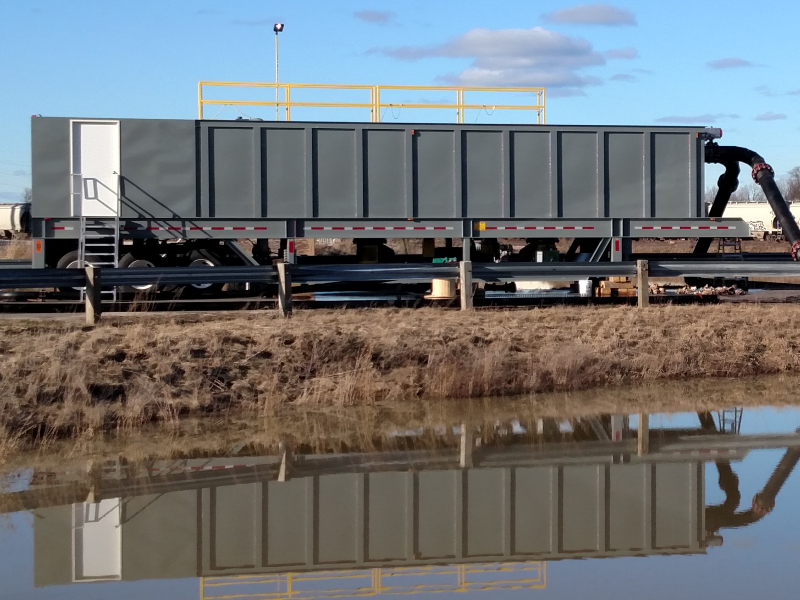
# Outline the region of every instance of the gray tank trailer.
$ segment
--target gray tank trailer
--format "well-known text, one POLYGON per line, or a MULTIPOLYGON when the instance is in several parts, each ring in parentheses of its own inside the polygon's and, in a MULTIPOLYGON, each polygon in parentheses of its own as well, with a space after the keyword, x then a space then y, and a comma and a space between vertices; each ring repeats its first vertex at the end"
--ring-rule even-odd
MULTIPOLYGON (((31 228, 34 241, 34 267, 78 266, 80 260, 101 266, 173 266, 271 263, 268 240, 278 240, 291 263, 296 240, 304 238, 354 238, 359 244, 380 243, 389 238, 461 238, 466 243, 501 238, 574 239, 569 261, 580 251, 601 260, 626 260, 632 239, 648 237, 745 237, 750 231, 743 219, 707 218, 703 199, 706 150, 721 131, 702 127, 622 127, 517 125, 415 124, 52 118, 32 118, 32 183, 31 228), (253 251, 243 251, 234 240, 254 239, 253 251)), ((380 260, 404 260, 379 251, 380 260)))

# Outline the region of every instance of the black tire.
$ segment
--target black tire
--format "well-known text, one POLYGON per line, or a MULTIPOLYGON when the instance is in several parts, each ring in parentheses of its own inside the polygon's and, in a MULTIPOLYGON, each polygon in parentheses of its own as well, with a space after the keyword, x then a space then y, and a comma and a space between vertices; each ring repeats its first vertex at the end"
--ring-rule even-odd
MULTIPOLYGON (((141 259, 133 254, 131 253, 127 253, 118 261, 118 268, 144 268, 156 266, 154 262, 148 259, 141 259)), ((158 286, 155 284, 148 286, 123 286, 122 291, 129 293, 152 293, 158 290, 158 286)))
MULTIPOLYGON (((73 250, 63 255, 58 261, 55 267, 61 269, 68 268, 77 268, 78 258, 79 260, 79 254, 78 250, 73 250)), ((73 292, 80 291, 81 288, 77 287, 66 287, 68 288, 59 287, 58 290, 62 292, 73 292)))
POLYGON ((70 268, 69 265, 73 263, 77 263, 79 258, 79 254, 78 250, 74 250, 67 253, 60 258, 57 263, 56 268, 62 269, 63 268, 70 268))
MULTIPOLYGON (((221 266, 224 262, 212 252, 203 248, 191 250, 188 256, 189 262, 189 266, 206 266, 210 268, 221 266)), ((191 295, 212 294, 220 292, 224 288, 225 283, 212 283, 210 284, 196 284, 184 286, 185 292, 191 295)))

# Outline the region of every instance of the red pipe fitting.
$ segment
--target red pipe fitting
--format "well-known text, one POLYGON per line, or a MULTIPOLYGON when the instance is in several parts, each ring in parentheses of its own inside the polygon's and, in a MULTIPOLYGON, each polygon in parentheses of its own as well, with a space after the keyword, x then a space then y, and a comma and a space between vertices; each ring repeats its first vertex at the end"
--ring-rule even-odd
POLYGON ((752 177, 754 182, 758 183, 757 176, 758 173, 764 170, 769 171, 774 177, 774 171, 771 166, 766 163, 762 162, 755 165, 752 170, 752 177))
POLYGON ((792 246, 791 250, 791 254, 792 260, 796 261, 800 260, 800 241, 796 241, 792 246))

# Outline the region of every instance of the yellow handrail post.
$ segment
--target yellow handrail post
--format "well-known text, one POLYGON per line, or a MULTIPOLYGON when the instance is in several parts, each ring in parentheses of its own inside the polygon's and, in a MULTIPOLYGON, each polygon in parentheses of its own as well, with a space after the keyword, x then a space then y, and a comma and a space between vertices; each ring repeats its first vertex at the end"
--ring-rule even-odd
POLYGON ((290 85, 286 83, 285 88, 285 93, 286 109, 285 108, 286 115, 286 121, 291 121, 291 115, 290 110, 291 106, 290 97, 290 85))
POLYGON ((545 90, 544 88, 539 92, 540 96, 540 100, 538 102, 541 107, 541 124, 546 124, 546 119, 545 106, 546 106, 545 99, 545 90))
POLYGON ((203 108, 202 89, 203 83, 201 80, 198 84, 198 116, 199 120, 203 120, 203 108))

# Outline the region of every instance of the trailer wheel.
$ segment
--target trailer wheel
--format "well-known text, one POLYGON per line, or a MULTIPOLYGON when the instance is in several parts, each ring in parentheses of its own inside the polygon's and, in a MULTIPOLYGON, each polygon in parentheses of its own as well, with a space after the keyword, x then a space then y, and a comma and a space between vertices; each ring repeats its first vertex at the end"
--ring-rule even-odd
MULTIPOLYGON (((131 253, 128 253, 119 260, 118 268, 152 268, 156 266, 151 260, 139 258, 131 253)), ((158 288, 157 284, 148 284, 146 285, 141 285, 125 286, 122 290, 131 292, 154 291, 158 288)))
MULTIPOLYGON (((190 267, 207 267, 211 268, 222 265, 222 261, 209 251, 204 249, 198 249, 192 251, 189 255, 190 267)), ((221 291, 224 286, 224 283, 197 283, 186 286, 187 290, 203 293, 215 293, 221 291)))
MULTIPOLYGON (((56 267, 60 269, 69 268, 77 269, 79 264, 79 254, 78 250, 73 250, 63 255, 57 262, 56 267)), ((57 288, 62 292, 80 291, 82 287, 68 287, 66 288, 57 288)))

